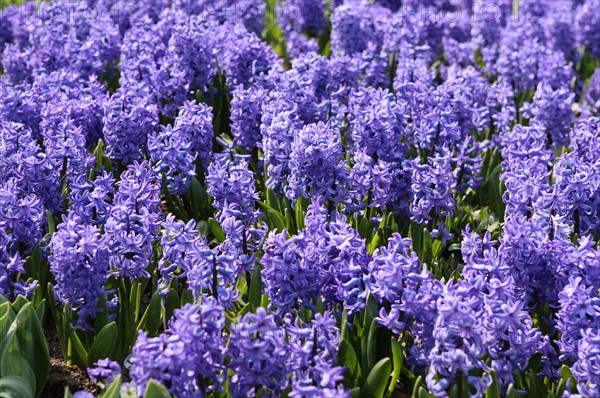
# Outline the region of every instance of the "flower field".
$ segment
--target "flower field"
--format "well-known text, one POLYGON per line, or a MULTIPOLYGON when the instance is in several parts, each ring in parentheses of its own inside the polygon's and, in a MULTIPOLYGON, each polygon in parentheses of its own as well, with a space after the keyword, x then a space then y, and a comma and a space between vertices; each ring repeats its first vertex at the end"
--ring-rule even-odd
POLYGON ((1 4, 0 23, 0 398, 179 397, 349 397, 358 398, 499 397, 600 397, 600 91, 600 0, 64 0, 1 4))

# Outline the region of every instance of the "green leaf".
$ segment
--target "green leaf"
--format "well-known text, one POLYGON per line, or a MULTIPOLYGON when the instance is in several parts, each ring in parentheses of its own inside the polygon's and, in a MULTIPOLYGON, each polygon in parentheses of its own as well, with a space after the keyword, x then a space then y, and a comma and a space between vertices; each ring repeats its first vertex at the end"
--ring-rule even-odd
POLYGON ((512 383, 508 386, 506 397, 509 398, 521 398, 522 396, 514 386, 512 383))
POLYGON ((165 299, 164 308, 164 312, 163 323, 164 329, 167 329, 167 324, 172 317, 175 309, 179 308, 180 301, 180 297, 175 289, 170 289, 170 290, 165 299))
POLYGON ((214 218, 209 218, 208 221, 208 225, 213 235, 218 242, 218 243, 222 243, 226 238, 224 233, 222 229, 218 223, 214 218))
POLYGON ((392 379, 388 391, 391 395, 394 392, 397 382, 400 376, 403 365, 404 358, 401 349, 400 345, 397 339, 392 336, 391 339, 392 356, 393 364, 393 370, 392 379))
POLYGON ((366 367, 367 369, 371 369, 375 363, 376 359, 377 347, 377 323, 375 319, 373 319, 370 326, 368 331, 368 335, 366 347, 367 366, 366 367))
POLYGON ((285 221, 282 215, 279 213, 273 210, 268 210, 267 213, 272 225, 270 225, 271 229, 273 230, 277 229, 278 231, 282 231, 286 230, 286 226, 285 221))
POLYGON ((23 357, 28 363, 35 376, 37 388, 36 395, 40 394, 47 380, 50 368, 50 360, 47 343, 40 323, 31 303, 27 303, 16 316, 13 325, 16 325, 16 336, 20 352, 23 357))
POLYGON ((16 315, 9 301, 0 304, 0 347, 3 347, 3 342, 7 335, 10 327, 15 319, 16 315))
POLYGON ((366 306, 365 316, 365 320, 364 327, 366 328, 371 326, 371 322, 372 322, 374 318, 378 316, 378 307, 376 301, 376 300, 372 294, 369 294, 366 301, 365 308, 366 306))
POLYGON ((279 200, 272 189, 269 188, 267 191, 267 206, 271 208, 273 210, 277 212, 281 213, 281 207, 279 203, 279 200))
POLYGON ((285 216, 285 222, 287 231, 291 231, 289 232, 296 235, 296 228, 292 220, 291 213, 289 208, 285 208, 284 212, 285 216))
MULTIPOLYGON (((421 386, 419 389, 418 394, 418 398, 430 398, 432 397, 430 393, 429 393, 425 387, 421 386)), ((461 396, 460 398, 462 398, 461 396)))
POLYGON ((492 383, 486 392, 486 398, 500 398, 500 391, 497 379, 495 372, 491 372, 492 382, 492 383))
MULTIPOLYGON (((19 346, 16 331, 17 327, 14 322, 11 330, 4 343, 5 344, 0 355, 0 380, 1 380, 9 376, 17 376, 22 378, 30 387, 32 391, 36 391, 36 380, 34 372, 27 361, 19 351, 19 346)), ((33 393, 27 396, 32 397, 33 393)))
POLYGON ((14 302, 13 301, 12 307, 15 312, 16 313, 20 312, 23 307, 30 302, 27 299, 21 295, 19 295, 14 302))
POLYGON ((422 245, 423 227, 420 225, 413 222, 411 222, 409 229, 409 236, 411 237, 413 245, 412 246, 414 251, 418 253, 420 253, 422 245))
POLYGON ((44 298, 35 308, 36 315, 41 326, 42 325, 43 325, 45 320, 46 310, 46 301, 44 298))
POLYGON ((361 397, 361 389, 360 387, 356 387, 352 389, 351 394, 351 398, 357 398, 361 397))
POLYGON ((14 375, 11 375, 0 378, 0 398, 13 398, 32 397, 34 393, 32 386, 22 377, 14 375))
POLYGON ((65 388, 65 392, 63 398, 73 398, 73 394, 70 391, 69 387, 68 386, 65 388))
POLYGON ((249 292, 248 296, 249 302, 252 308, 253 313, 261 304, 262 296, 262 279, 260 266, 256 266, 254 270, 250 284, 249 292))
POLYGON ((422 256, 421 261, 424 263, 428 264, 432 264, 432 258, 433 260, 432 253, 432 239, 430 233, 427 228, 423 228, 422 243, 422 256))
POLYGON ((348 339, 349 337, 348 320, 347 322, 348 313, 347 309, 344 309, 342 313, 340 329, 340 339, 348 339))
POLYGON ((99 360, 107 357, 113 360, 116 360, 120 345, 116 343, 119 341, 118 330, 116 323, 113 321, 104 326, 96 336, 89 351, 89 361, 90 365, 95 363, 99 360))
POLYGON ((158 383, 152 379, 148 383, 144 397, 161 398, 172 398, 167 388, 161 384, 158 383))
POLYGON ((146 331, 150 337, 154 337, 157 333, 160 326, 161 316, 161 309, 160 296, 158 291, 155 291, 145 312, 138 326, 138 328, 146 331))
POLYGON ((345 378, 349 383, 360 378, 362 375, 361 368, 355 351, 351 344, 345 339, 340 339, 338 351, 338 363, 341 365, 346 367, 345 378))
POLYGON ((364 392, 363 397, 374 398, 382 398, 387 386, 391 371, 391 362, 389 358, 384 358, 375 365, 369 374, 362 390, 364 392))
POLYGON ((305 221, 304 223, 307 200, 307 199, 301 196, 302 197, 299 197, 295 205, 295 213, 296 223, 298 230, 301 230, 305 228, 305 221))
POLYGON ((54 219, 53 215, 47 210, 46 211, 46 215, 48 227, 49 234, 52 235, 56 230, 54 219))
POLYGON ((71 348, 71 357, 74 363, 78 366, 86 369, 89 365, 87 352, 79 336, 75 330, 69 330, 68 332, 70 348, 71 348))
POLYGON ((423 378, 420 374, 415 381, 415 383, 413 387, 413 391, 412 392, 411 397, 415 398, 418 397, 419 391, 420 388, 423 383, 423 378))
POLYGON ((122 383, 122 376, 118 375, 115 379, 106 389, 101 395, 102 398, 117 398, 121 396, 120 391, 122 383))
POLYGON ((98 301, 98 306, 101 310, 96 313, 95 324, 95 332, 97 333, 107 324, 109 320, 108 315, 108 311, 105 294, 102 294, 98 301))

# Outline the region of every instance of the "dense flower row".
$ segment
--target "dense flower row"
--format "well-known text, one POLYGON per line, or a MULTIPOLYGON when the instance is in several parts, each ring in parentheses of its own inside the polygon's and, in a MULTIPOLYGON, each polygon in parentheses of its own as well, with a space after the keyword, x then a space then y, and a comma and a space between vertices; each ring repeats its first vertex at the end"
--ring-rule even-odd
MULTIPOLYGON (((131 384, 123 385, 143 395, 152 378, 177 396, 288 394, 295 397, 349 396, 361 377, 340 359, 349 345, 368 332, 357 326, 372 314, 376 333, 390 333, 400 345, 408 374, 421 375, 433 396, 482 396, 495 385, 503 392, 522 382, 517 374, 528 372, 557 386, 562 364, 571 365, 574 382, 562 387, 566 395, 600 396, 600 248, 600 46, 600 3, 596 0, 456 0, 398 1, 250 0, 144 0, 126 4, 118 0, 88 0, 10 6, 0 12, 0 294, 10 298, 43 296, 50 280, 55 300, 75 332, 95 336, 98 317, 121 323, 132 285, 159 292, 164 323, 161 330, 135 330, 124 362, 100 361, 89 373, 95 381, 109 384, 124 366, 131 384), (32 270, 34 253, 51 273, 48 281, 32 270), (170 319, 166 315, 174 294, 181 298, 170 319)), ((375 355, 362 346, 364 357, 375 355)))

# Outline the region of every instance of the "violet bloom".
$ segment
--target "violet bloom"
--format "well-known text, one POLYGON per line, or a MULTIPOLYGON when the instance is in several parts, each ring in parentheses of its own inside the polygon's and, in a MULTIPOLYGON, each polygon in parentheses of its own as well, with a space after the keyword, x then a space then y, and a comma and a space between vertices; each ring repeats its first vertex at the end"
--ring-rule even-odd
POLYGON ((259 387, 271 390, 276 393, 282 391, 287 385, 286 377, 287 371, 286 363, 289 354, 285 339, 286 333, 276 322, 272 314, 267 315, 264 308, 260 307, 256 309, 256 314, 248 313, 239 319, 237 323, 231 325, 230 339, 226 354, 230 359, 228 369, 234 373, 230 380, 230 392, 236 396, 244 396, 256 394, 259 387))
POLYGON ((158 238, 158 226, 161 215, 160 210, 160 187, 147 162, 139 163, 135 162, 122 173, 109 216, 106 221, 105 229, 107 245, 110 251, 110 264, 115 274, 132 280, 141 277, 149 277, 147 270, 153 250, 153 242, 158 238))
POLYGON ((158 108, 149 99, 132 90, 125 88, 119 88, 105 106, 103 135, 106 143, 107 154, 110 158, 123 164, 128 164, 136 160, 141 160, 146 153, 148 136, 156 130, 158 123, 158 108))
POLYGON ((342 159, 343 153, 338 129, 323 123, 305 125, 294 139, 289 163, 290 173, 286 190, 286 196, 292 200, 296 200, 300 196, 312 198, 320 196, 335 203, 342 202, 345 198, 347 191, 348 172, 345 168, 345 163, 342 159))
POLYGON ((225 315, 222 308, 211 298, 203 297, 201 304, 188 304, 176 310, 174 317, 170 320, 166 331, 156 337, 149 337, 144 331, 140 331, 136 342, 128 359, 131 365, 129 374, 137 386, 137 391, 140 396, 144 393, 148 382, 153 379, 166 385, 171 393, 178 396, 204 396, 213 392, 221 391, 225 376, 224 358, 225 342, 223 331, 225 324, 225 315))
POLYGON ((57 300, 70 307, 76 317, 74 324, 77 329, 92 330, 89 322, 95 318, 98 310, 98 301, 101 295, 106 293, 104 287, 109 275, 109 255, 106 238, 96 226, 82 224, 80 219, 73 212, 68 215, 64 216, 50 242, 50 254, 49 258, 50 270, 56 279, 55 292, 57 300))

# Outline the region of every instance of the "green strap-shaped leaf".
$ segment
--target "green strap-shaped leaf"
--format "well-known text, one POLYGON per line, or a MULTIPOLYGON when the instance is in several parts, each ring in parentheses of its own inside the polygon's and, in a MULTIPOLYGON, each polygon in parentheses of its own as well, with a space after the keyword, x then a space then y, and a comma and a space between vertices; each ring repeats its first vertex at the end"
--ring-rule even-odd
POLYGON ((101 395, 102 398, 118 398, 122 395, 120 395, 120 391, 122 383, 122 376, 118 375, 113 381, 106 389, 101 395))
POLYGON ((492 373, 491 371, 492 383, 486 392, 486 398, 500 398, 500 391, 496 375, 493 371, 492 373))
POLYGON ((11 306, 10 302, 6 301, 0 305, 0 347, 4 346, 3 342, 7 335, 10 327, 15 319, 16 315, 11 306))
POLYGON ((351 383, 355 380, 359 379, 362 374, 360 365, 355 351, 351 344, 345 339, 341 339, 339 344, 338 353, 338 363, 341 365, 346 367, 345 378, 348 383, 351 383))
POLYGON ((115 343, 119 340, 117 324, 113 321, 104 326, 100 332, 96 336, 93 342, 88 356, 90 365, 96 363, 99 359, 108 358, 115 360, 117 357, 119 346, 120 345, 115 343))
MULTIPOLYGON (((34 372, 28 362, 19 351, 19 347, 16 332, 16 323, 12 323, 11 330, 8 335, 1 353, 0 354, 0 380, 10 376, 17 376, 23 379, 27 385, 31 388, 31 391, 36 391, 36 380, 34 372)), ((26 396, 32 397, 34 395, 30 394, 26 396)))
POLYGON ((146 331, 150 337, 154 337, 157 333, 160 326, 161 316, 161 309, 160 296, 157 290, 152 296, 149 305, 146 310, 138 326, 138 329, 146 331))
POLYGON ((166 387, 162 385, 151 379, 148 384, 145 393, 145 397, 160 398, 171 398, 171 395, 166 387))
POLYGON ((262 296, 262 283, 261 268, 257 265, 254 270, 250 284, 249 293, 249 302, 252 308, 253 313, 261 304, 262 296))
POLYGON ((398 380, 400 376, 403 365, 404 359, 399 342, 395 337, 391 337, 392 358, 393 364, 393 370, 392 379, 389 386, 388 391, 391 395, 395 389, 398 380))
POLYGON ((46 382, 50 368, 50 361, 47 343, 40 323, 36 312, 31 303, 27 303, 16 316, 13 325, 16 325, 15 335, 18 343, 18 348, 22 356, 26 360, 34 374, 37 386, 36 395, 40 394, 46 382))
POLYGON ((362 389, 363 394, 360 396, 367 398, 382 398, 387 387, 391 372, 391 362, 389 358, 384 358, 377 363, 370 372, 362 389))
POLYGON ((225 239, 225 235, 223 231, 217 221, 213 218, 209 218, 208 221, 208 225, 213 235, 218 242, 221 243, 226 240, 225 239))
POLYGON ((10 398, 33 397, 34 392, 32 387, 23 377, 13 375, 0 378, 0 398, 10 398))

